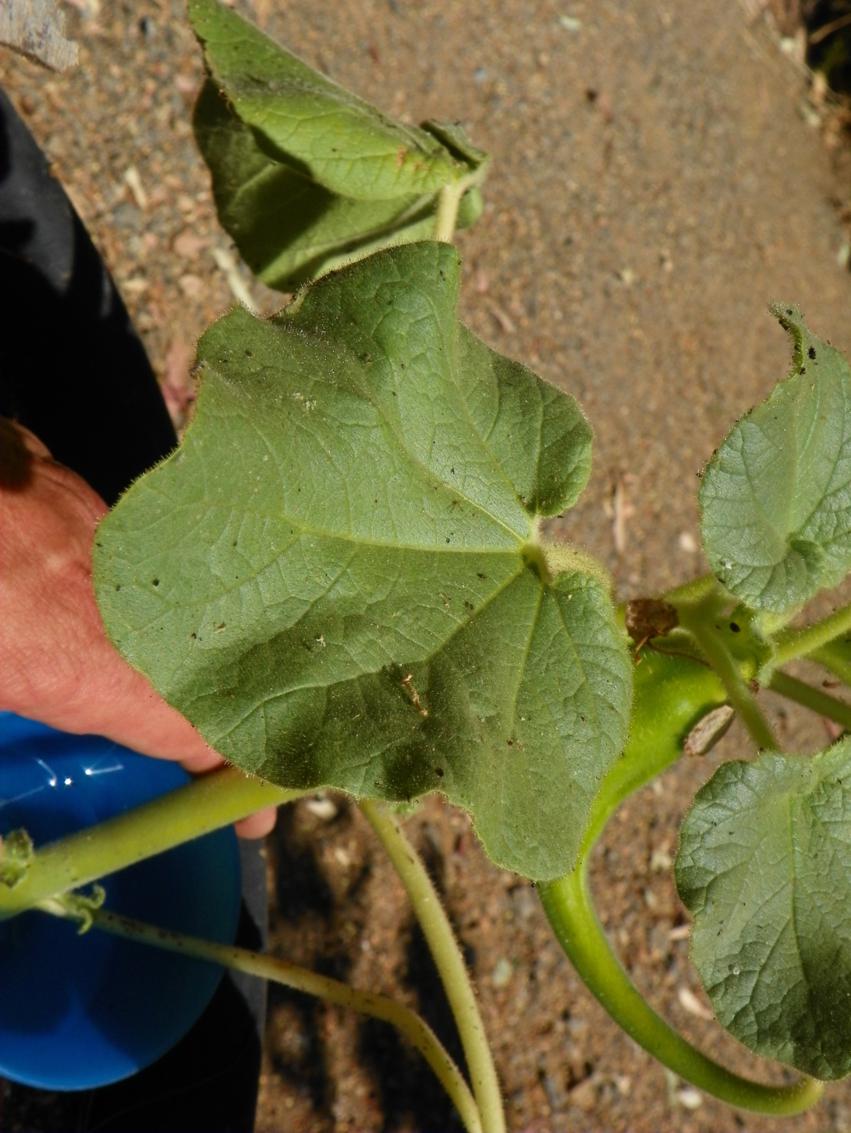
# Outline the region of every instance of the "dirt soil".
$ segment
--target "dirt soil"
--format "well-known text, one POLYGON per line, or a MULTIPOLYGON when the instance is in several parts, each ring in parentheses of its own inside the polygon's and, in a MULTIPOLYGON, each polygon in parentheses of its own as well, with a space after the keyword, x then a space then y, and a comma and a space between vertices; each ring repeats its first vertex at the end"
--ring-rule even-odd
MULTIPOLYGON (((465 319, 496 349, 523 360, 580 398, 597 432, 593 483, 563 529, 606 562, 622 598, 656 591, 701 572, 695 503, 696 475, 731 422, 767 391, 788 365, 787 339, 765 311, 773 298, 798 302, 818 333, 851 350, 851 283, 837 209, 848 197, 807 102, 806 78, 780 51, 760 1, 718 4, 716 0, 463 0, 256 0, 238 6, 314 64, 397 116, 459 119, 494 158, 485 214, 473 232, 463 235, 465 319)), ((210 320, 235 301, 231 284, 253 286, 215 222, 205 171, 193 147, 188 116, 200 76, 199 58, 178 2, 74 0, 69 29, 81 42, 81 67, 69 76, 53 76, 2 54, 2 81, 48 152, 118 280, 178 418, 191 400, 190 367, 194 342, 210 320)), ((834 1086, 816 1112, 784 1122, 732 1111, 676 1081, 615 1028, 575 978, 550 934, 532 886, 487 864, 463 816, 432 799, 409 825, 433 870, 474 971, 505 1090, 511 1133, 769 1133, 837 1133, 851 1129, 851 1088, 834 1086)), ((451 1045, 451 1025, 425 950, 395 880, 354 807, 336 799, 329 808, 302 803, 285 814, 271 843, 274 944, 291 958, 417 1004, 451 1045)), ((275 993, 272 1001, 258 1133, 449 1133, 458 1128, 421 1063, 384 1029, 295 996, 275 993)), ((682 810, 722 757, 744 753, 743 736, 733 731, 722 753, 684 765, 634 800, 613 822, 594 873, 603 916, 633 977, 665 1017, 738 1070, 771 1075, 711 1022, 688 959, 687 926, 669 871, 682 810)), ((6 1091, 4 1129, 60 1130, 29 1091, 6 1091)), ((808 742, 825 741, 817 722, 808 742)))

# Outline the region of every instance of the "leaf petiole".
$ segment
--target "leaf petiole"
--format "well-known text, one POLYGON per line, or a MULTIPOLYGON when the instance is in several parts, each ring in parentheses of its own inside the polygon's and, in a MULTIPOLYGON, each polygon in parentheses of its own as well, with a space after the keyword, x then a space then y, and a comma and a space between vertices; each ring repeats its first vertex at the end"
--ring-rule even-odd
MULTIPOLYGON (((596 915, 587 874, 591 854, 611 815, 629 795, 665 770, 683 753, 683 741, 697 721, 726 700, 728 693, 715 670, 694 659, 675 658, 652 651, 642 658, 635 675, 635 696, 630 739, 622 759, 611 768, 596 797, 575 868, 563 878, 540 885, 539 895, 558 939, 583 981, 612 1017, 632 1038, 677 1074, 724 1101, 753 1111, 780 1115, 800 1112, 818 1100, 822 1086, 807 1079, 791 1087, 766 1086, 731 1073, 695 1049, 647 1004, 619 962, 596 915)), ((698 596, 705 600, 714 588, 701 589, 698 596)))
POLYGON ((280 788, 246 775, 236 768, 226 767, 195 779, 185 786, 123 814, 37 849, 25 874, 13 888, 0 884, 0 920, 17 915, 45 899, 91 883, 99 878, 239 820, 267 806, 289 802, 308 792, 280 788))
POLYGON ((641 1046, 680 1077, 731 1105, 767 1115, 788 1116, 803 1112, 819 1100, 824 1086, 818 1081, 806 1077, 788 1087, 761 1084, 731 1072, 701 1053, 665 1022, 641 996, 617 958, 597 917, 589 891, 586 858, 565 878, 539 886, 540 898, 555 934, 585 984, 615 1021, 641 1046))
POLYGON ((443 186, 439 193, 435 223, 434 239, 441 242, 452 243, 454 238, 461 201, 465 193, 481 181, 483 174, 483 170, 475 170, 468 174, 443 186))
POLYGON ((710 596, 721 592, 720 584, 713 574, 708 574, 699 577, 666 592, 662 596, 662 600, 674 606, 687 602, 694 603, 710 596))
MULTIPOLYGON (((198 958, 290 988, 388 1023, 396 1028, 424 1057, 449 1096, 468 1133, 485 1133, 473 1095, 460 1071, 428 1024, 415 1012, 388 997, 359 989, 280 959, 231 945, 221 944, 166 930, 98 908, 87 907, 85 927, 93 927, 109 933, 169 951, 198 958)), ((81 919, 62 899, 51 898, 37 904, 40 911, 56 916, 81 919)))
POLYGON ((809 655, 809 659, 825 668, 846 685, 851 686, 851 654, 849 654, 849 643, 847 638, 836 638, 809 655))
POLYGON ((774 636, 774 649, 773 664, 780 666, 798 658, 809 656, 832 641, 851 630, 851 602, 835 611, 827 617, 803 628, 786 628, 774 636))
POLYGON ((713 623, 718 609, 717 596, 711 592, 696 602, 684 602, 677 606, 681 626, 689 631, 725 686, 730 703, 738 714, 758 748, 766 750, 779 750, 774 734, 738 664, 715 630, 713 623))
POLYGON ((773 673, 768 685, 771 690, 809 709, 819 715, 840 724, 846 732, 851 732, 851 705, 784 672, 778 671, 773 673))
POLYGON ((505 1133, 506 1126, 499 1083, 475 994, 464 960, 443 906, 422 862, 393 814, 379 804, 369 800, 360 801, 360 809, 380 840, 408 895, 440 976, 459 1033, 484 1129, 489 1133, 505 1133))

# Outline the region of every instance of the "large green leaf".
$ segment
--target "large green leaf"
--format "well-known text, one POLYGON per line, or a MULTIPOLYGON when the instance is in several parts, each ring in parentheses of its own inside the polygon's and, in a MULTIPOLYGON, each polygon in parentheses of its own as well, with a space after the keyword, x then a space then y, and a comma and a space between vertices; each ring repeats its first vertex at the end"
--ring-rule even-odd
POLYGON ((736 424, 708 465, 700 493, 704 547, 715 574, 728 589, 749 605, 782 613, 800 606, 825 587, 836 585, 851 569, 851 371, 839 352, 809 333, 798 310, 790 307, 774 307, 774 312, 795 341, 792 373, 778 385, 768 399, 736 424))
MULTIPOLYGON (((377 200, 354 199, 329 190, 288 165, 273 159, 260 147, 253 131, 241 120, 212 82, 206 83, 195 107, 194 126, 198 144, 212 175, 213 190, 220 221, 238 247, 248 266, 269 286, 283 290, 385 246, 425 239, 433 234, 435 223, 435 195, 404 196, 377 200)), ((481 195, 475 187, 462 197, 457 226, 462 228, 474 222, 481 213, 481 195)))
POLYGON ((851 738, 812 758, 766 755, 751 763, 725 763, 700 793, 683 826, 676 879, 682 898, 695 917, 692 956, 721 1023, 753 1051, 791 1064, 816 1077, 833 1080, 851 1072, 851 828, 851 738))
MULTIPOLYGON (((469 143, 460 127, 429 122, 417 129, 392 120, 308 66, 217 0, 190 0, 190 17, 203 49, 210 78, 195 109, 195 133, 202 153, 210 168, 219 217, 251 267, 270 285, 283 288, 381 247, 432 236, 439 192, 453 183, 482 180, 488 157, 469 143)), ((480 191, 472 183, 463 199, 458 225, 473 223, 481 211, 480 191)))
POLYGON ((571 506, 587 481, 591 433, 574 400, 484 346, 457 320, 458 258, 450 245, 426 243, 391 249, 323 278, 280 315, 264 323, 237 309, 213 326, 200 344, 202 383, 197 414, 179 451, 133 486, 100 528, 96 556, 97 592, 108 632, 125 656, 235 764, 284 785, 338 787, 357 795, 402 800, 436 789, 470 810, 487 850, 497 862, 534 878, 551 878, 571 867, 598 782, 624 745, 630 693, 630 663, 603 578, 575 552, 541 548, 537 519, 571 506))

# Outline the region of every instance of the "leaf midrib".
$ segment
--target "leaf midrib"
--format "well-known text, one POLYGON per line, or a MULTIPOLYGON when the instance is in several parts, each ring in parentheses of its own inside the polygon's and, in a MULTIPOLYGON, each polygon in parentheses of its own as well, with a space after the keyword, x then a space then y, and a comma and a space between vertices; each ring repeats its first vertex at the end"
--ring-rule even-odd
MULTIPOLYGON (((270 701, 305 691, 320 690, 326 692, 345 685, 359 685, 363 680, 377 677, 387 666, 387 662, 376 668, 364 669, 353 676, 340 680, 329 680, 325 682, 308 682, 279 689, 259 700, 237 722, 215 738, 220 740, 244 724, 246 720, 270 701)), ((521 577, 525 568, 521 566, 519 570, 510 576, 491 591, 482 603, 465 619, 461 620, 435 648, 414 662, 399 661, 395 663, 403 666, 407 663, 421 665, 427 668, 450 646, 455 637, 469 628, 475 620, 515 582, 521 577)), ((530 641, 534 632, 540 612, 545 586, 540 584, 535 614, 530 618, 530 641)))

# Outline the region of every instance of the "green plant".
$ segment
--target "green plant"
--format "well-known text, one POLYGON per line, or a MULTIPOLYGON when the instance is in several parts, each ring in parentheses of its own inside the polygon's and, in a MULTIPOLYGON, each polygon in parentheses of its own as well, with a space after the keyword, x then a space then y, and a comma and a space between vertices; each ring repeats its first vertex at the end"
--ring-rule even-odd
POLYGON ((476 219, 488 160, 453 126, 403 127, 320 77, 213 0, 189 5, 210 75, 196 110, 196 134, 211 171, 221 220, 259 276, 281 290, 310 281, 279 314, 265 322, 237 309, 212 326, 198 346, 202 383, 197 415, 178 451, 133 487, 99 529, 95 558, 99 604, 115 645, 237 768, 214 774, 164 801, 82 836, 41 849, 0 873, 0 916, 35 906, 116 932, 152 934, 68 893, 143 855, 323 785, 356 797, 408 888, 458 1020, 473 1092, 422 1023, 387 1001, 275 962, 183 939, 164 942, 277 978, 397 1024, 430 1060, 470 1129, 504 1129, 498 1085, 464 965, 428 880, 391 809, 434 790, 468 810, 492 860, 536 881, 555 932, 585 982, 629 1033, 678 1074, 732 1104, 770 1114, 796 1113, 817 1099, 821 1081, 848 1073, 851 1038, 844 1000, 851 973, 851 941, 843 909, 848 863, 847 741, 811 758, 781 753, 756 695, 767 686, 847 728, 849 705, 785 671, 790 661, 808 657, 848 684, 851 606, 809 625, 796 622, 810 598, 842 581, 851 565, 851 370, 788 306, 774 311, 795 344, 792 370, 767 401, 736 424, 709 463, 701 487, 703 543, 714 573, 662 597, 614 608, 605 571, 582 551, 552 541, 544 520, 574 505, 590 474, 591 431, 573 399, 485 347, 456 318, 459 259, 451 245, 455 227, 476 219), (589 856, 608 819, 626 797, 676 761, 686 747, 711 743, 726 704, 737 712, 760 753, 754 761, 726 763, 699 794, 683 829, 676 881, 694 919, 694 960, 721 1022, 749 1048, 812 1075, 783 1088, 742 1079, 696 1051, 650 1010, 619 965, 596 919, 587 880, 589 856))

